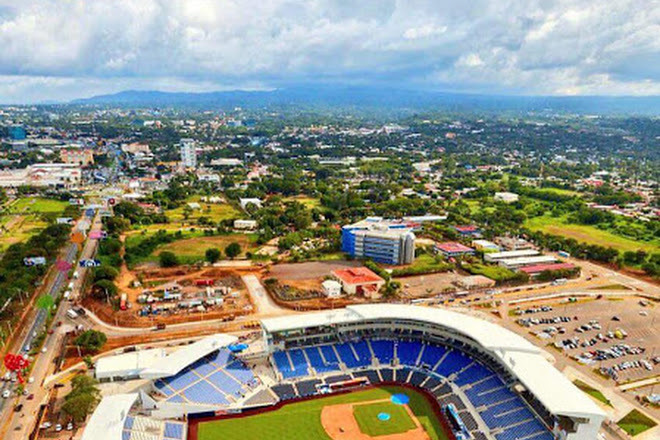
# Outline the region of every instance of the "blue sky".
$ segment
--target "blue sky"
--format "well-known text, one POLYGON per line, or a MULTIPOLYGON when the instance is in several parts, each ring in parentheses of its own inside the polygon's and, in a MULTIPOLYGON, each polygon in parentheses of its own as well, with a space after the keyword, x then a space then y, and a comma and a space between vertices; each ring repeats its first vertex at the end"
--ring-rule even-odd
POLYGON ((660 95, 660 0, 572 1, 538 0, 469 0, 403 1, 389 0, 331 1, 315 0, 0 0, 0 102, 35 102, 45 100, 64 100, 130 89, 180 91, 203 91, 237 89, 268 89, 299 84, 336 83, 393 85, 398 87, 493 94, 560 95, 660 95))

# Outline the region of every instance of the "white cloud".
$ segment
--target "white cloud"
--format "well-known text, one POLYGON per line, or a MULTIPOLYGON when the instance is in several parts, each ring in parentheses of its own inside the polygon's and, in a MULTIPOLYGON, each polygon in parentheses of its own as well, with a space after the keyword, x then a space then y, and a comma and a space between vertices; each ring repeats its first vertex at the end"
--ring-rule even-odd
POLYGON ((660 0, 620 0, 612 3, 593 0, 386 0, 374 2, 356 2, 349 0, 108 0, 99 1, 73 0, 0 0, 0 101, 44 99, 68 98, 126 88, 154 88, 168 84, 186 90, 198 84, 215 88, 263 86, 320 81, 387 82, 399 85, 498 93, 556 94, 590 93, 601 94, 657 94, 660 77, 660 0), (40 83, 39 91, 29 88, 40 83))

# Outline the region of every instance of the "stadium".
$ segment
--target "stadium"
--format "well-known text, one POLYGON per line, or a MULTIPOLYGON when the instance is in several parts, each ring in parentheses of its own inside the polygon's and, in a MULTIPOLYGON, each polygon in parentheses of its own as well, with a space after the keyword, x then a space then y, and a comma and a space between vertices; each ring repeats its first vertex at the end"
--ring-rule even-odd
POLYGON ((110 395, 102 400, 83 434, 83 440, 130 440, 289 439, 319 438, 337 440, 378 438, 384 440, 412 439, 545 440, 595 440, 605 413, 548 362, 539 349, 521 337, 488 321, 441 309, 403 305, 373 304, 261 320, 262 335, 244 342, 233 336, 221 334, 199 340, 168 353, 161 349, 139 351, 100 359, 95 369, 100 382, 138 383, 134 392, 110 395))

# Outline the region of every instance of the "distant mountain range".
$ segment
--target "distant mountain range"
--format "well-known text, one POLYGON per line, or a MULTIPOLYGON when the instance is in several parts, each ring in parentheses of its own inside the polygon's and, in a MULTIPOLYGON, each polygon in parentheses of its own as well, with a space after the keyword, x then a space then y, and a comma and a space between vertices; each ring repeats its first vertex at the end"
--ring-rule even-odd
POLYGON ((71 101, 72 104, 117 105, 132 107, 156 106, 161 107, 175 107, 179 106, 205 108, 231 109, 239 106, 247 109, 268 108, 289 108, 298 107, 302 109, 327 108, 346 108, 391 111, 419 111, 438 110, 464 112, 498 112, 502 111, 595 114, 660 115, 660 96, 638 97, 577 96, 573 97, 482 95, 399 89, 347 86, 334 86, 312 87, 301 87, 277 89, 269 91, 226 91, 199 93, 148 91, 127 91, 71 101))

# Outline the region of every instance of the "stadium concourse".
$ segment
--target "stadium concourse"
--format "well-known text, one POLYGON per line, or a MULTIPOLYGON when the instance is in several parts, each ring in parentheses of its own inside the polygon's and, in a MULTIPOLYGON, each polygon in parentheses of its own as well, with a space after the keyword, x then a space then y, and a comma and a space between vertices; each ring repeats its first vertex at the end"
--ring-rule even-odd
POLYGON ((247 347, 231 335, 217 335, 202 339, 168 354, 162 350, 127 353, 98 360, 96 375, 102 382, 148 379, 137 393, 107 396, 92 417, 83 435, 83 440, 185 440, 187 431, 178 429, 187 419, 268 407, 277 403, 369 385, 400 383, 418 388, 432 395, 445 415, 455 437, 494 440, 595 440, 605 415, 598 406, 572 384, 542 356, 540 350, 521 337, 494 324, 472 317, 441 309, 401 305, 375 304, 262 320, 262 337, 247 347))

